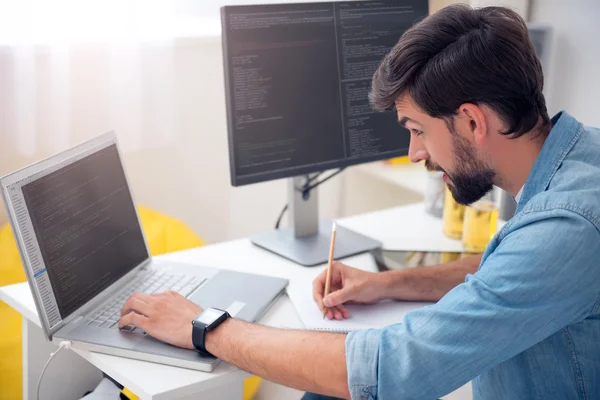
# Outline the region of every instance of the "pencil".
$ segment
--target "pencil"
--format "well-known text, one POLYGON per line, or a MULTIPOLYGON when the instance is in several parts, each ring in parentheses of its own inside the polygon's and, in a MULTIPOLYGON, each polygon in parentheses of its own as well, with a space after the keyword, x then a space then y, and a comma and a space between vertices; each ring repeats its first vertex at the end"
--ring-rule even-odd
MULTIPOLYGON (((329 255, 327 271, 325 285, 325 289, 323 299, 329 294, 331 282, 332 265, 333 263, 335 245, 336 235, 336 223, 334 222, 332 226, 332 230, 329 255)), ((324 319, 328 311, 326 307, 323 315, 324 319)))

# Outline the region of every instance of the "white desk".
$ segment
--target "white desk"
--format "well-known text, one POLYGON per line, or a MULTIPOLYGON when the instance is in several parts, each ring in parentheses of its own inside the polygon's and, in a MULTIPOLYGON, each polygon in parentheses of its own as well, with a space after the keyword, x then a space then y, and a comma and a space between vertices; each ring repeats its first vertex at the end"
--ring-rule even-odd
MULTIPOLYGON (((226 363, 221 363, 212 374, 79 350, 74 350, 82 357, 77 357, 71 352, 62 352, 53 361, 44 379, 43 390, 47 398, 71 399, 92 388, 100 379, 100 369, 144 399, 242 399, 243 379, 250 375, 226 363)), ((290 278, 290 285, 297 281, 305 281, 316 275, 323 267, 308 268, 302 267, 252 245, 246 238, 162 256, 161 259, 290 278)), ((25 399, 33 398, 39 373, 49 354, 57 346, 44 341, 33 299, 26 283, 0 288, 0 298, 23 315, 23 382, 25 399)), ((426 219, 422 203, 361 216, 347 218, 339 221, 341 225, 369 235, 392 247, 411 238, 416 226, 421 226, 423 234, 441 232, 441 221, 436 219, 426 219)), ((303 328, 287 296, 283 296, 259 323, 294 328, 303 328)), ((364 254, 343 260, 349 265, 368 270, 376 270, 370 255, 364 254)), ((460 397, 449 395, 448 399, 457 398, 468 399, 470 389, 466 386, 459 390, 460 397)), ((422 239, 432 240, 423 235, 422 239)))

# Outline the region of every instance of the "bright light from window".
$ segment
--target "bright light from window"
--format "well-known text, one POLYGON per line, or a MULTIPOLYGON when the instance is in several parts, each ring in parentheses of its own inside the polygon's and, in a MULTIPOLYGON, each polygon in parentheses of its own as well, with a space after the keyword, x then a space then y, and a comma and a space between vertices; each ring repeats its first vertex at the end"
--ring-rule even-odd
MULTIPOLYGON (((212 35, 220 34, 220 7, 224 5, 293 2, 288 0, 119 0, 0 0, 0 45, 39 44, 67 44, 77 42, 121 42, 161 40, 177 37, 212 35)), ((308 2, 312 0, 294 0, 294 2, 308 2)))

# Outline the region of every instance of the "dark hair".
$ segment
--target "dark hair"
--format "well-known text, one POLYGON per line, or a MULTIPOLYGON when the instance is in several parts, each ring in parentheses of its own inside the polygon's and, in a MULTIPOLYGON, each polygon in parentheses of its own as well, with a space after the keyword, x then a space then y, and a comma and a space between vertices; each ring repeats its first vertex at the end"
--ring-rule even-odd
POLYGON ((446 7, 421 21, 405 32, 399 41, 385 57, 373 77, 371 92, 369 96, 373 108, 380 111, 394 109, 395 101, 401 96, 407 93, 419 108, 432 117, 443 118, 450 122, 462 103, 484 104, 495 110, 506 124, 507 130, 502 133, 516 138, 536 127, 540 116, 544 125, 550 123, 543 94, 543 74, 541 66, 529 37, 526 24, 516 12, 502 7, 489 7, 474 9, 466 5, 458 4, 446 7))

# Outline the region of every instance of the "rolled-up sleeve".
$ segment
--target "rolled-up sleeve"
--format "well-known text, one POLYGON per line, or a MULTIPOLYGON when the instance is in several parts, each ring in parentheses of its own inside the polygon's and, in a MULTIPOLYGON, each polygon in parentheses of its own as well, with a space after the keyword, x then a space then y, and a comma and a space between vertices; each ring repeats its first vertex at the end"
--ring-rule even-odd
POLYGON ((496 238, 484 256, 480 269, 452 290, 437 303, 409 313, 401 322, 382 329, 352 332, 346 338, 346 356, 348 372, 348 383, 352 399, 435 399, 450 393, 486 370, 518 354, 566 326, 587 317, 598 304, 600 271, 597 267, 600 250, 600 235, 594 225, 578 213, 562 209, 524 213, 504 230, 501 239, 496 238), (565 238, 570 238, 569 245, 565 245, 565 238))
POLYGON ((377 394, 379 347, 381 331, 371 329, 369 330, 350 332, 346 339, 346 361, 348 366, 348 379, 350 392, 353 399, 361 399, 376 398, 377 394))

